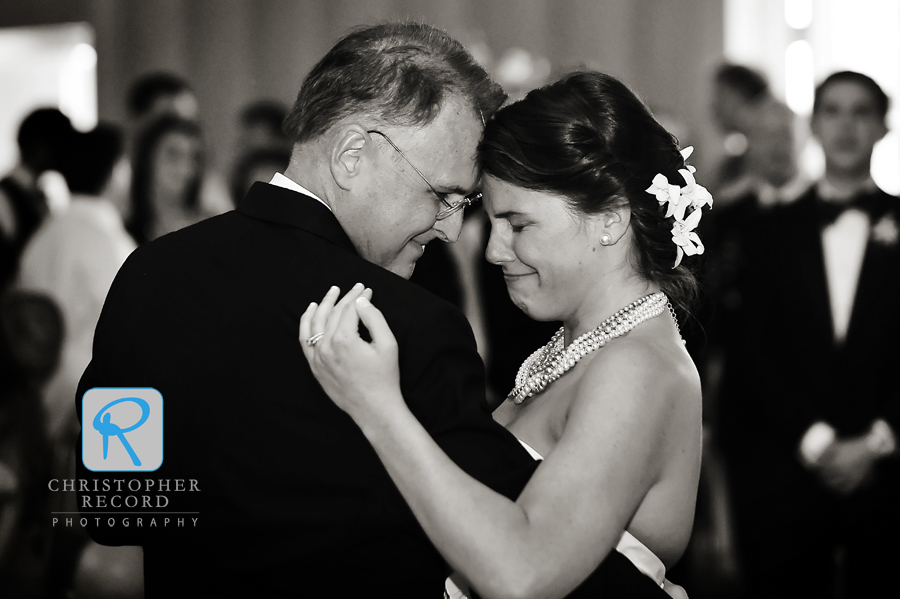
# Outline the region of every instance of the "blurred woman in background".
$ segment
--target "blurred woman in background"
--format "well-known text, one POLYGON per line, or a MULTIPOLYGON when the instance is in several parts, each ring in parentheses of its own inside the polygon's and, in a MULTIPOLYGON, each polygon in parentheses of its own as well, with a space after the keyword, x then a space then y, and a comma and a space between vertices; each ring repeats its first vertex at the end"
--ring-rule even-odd
POLYGON ((200 200, 200 188, 204 172, 205 158, 201 128, 198 123, 167 114, 149 125, 138 138, 133 155, 130 212, 127 228, 137 242, 141 244, 209 217, 214 213, 205 210, 200 200))

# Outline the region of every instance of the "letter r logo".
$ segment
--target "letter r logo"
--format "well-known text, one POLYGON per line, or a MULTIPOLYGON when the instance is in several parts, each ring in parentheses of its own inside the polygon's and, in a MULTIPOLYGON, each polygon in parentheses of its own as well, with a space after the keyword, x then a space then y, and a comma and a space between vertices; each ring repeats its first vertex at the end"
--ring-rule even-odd
POLYGON ((82 397, 82 459, 86 468, 92 471, 155 471, 161 466, 163 459, 163 403, 161 394, 154 388, 91 388, 82 397))

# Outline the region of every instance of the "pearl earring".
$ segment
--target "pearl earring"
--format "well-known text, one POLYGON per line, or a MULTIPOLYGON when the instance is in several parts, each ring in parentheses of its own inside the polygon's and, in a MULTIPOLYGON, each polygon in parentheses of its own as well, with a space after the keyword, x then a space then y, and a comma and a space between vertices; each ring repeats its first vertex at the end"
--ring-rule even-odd
POLYGON ((606 246, 610 245, 611 241, 611 236, 608 234, 605 234, 601 235, 600 240, 601 245, 606 246))

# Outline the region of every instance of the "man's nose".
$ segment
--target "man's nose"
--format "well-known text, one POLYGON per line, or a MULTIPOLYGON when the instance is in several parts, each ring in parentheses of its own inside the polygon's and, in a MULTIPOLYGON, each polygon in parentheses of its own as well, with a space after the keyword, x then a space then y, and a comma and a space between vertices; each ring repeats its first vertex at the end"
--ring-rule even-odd
POLYGON ((498 226, 492 226, 485 254, 486 260, 492 264, 499 265, 514 260, 514 256, 509 247, 498 230, 498 226))
POLYGON ((437 220, 433 228, 437 233, 438 238, 445 242, 451 243, 455 243, 458 239, 462 228, 464 215, 464 210, 460 210, 440 220, 437 220))

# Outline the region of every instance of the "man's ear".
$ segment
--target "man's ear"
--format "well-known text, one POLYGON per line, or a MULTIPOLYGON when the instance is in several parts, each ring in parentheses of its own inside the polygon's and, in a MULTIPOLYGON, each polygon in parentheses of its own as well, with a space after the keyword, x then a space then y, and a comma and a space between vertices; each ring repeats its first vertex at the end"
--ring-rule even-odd
POLYGON ((882 121, 881 127, 881 131, 879 136, 878 141, 881 141, 890 131, 890 129, 887 123, 886 119, 882 121))
POLYGON ((341 128, 335 137, 331 147, 330 166, 333 178, 340 188, 347 190, 351 188, 356 179, 362 171, 365 160, 365 153, 370 144, 371 139, 364 129, 358 125, 352 124, 341 128))

